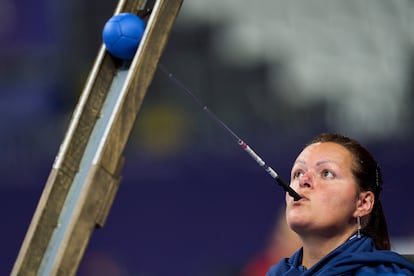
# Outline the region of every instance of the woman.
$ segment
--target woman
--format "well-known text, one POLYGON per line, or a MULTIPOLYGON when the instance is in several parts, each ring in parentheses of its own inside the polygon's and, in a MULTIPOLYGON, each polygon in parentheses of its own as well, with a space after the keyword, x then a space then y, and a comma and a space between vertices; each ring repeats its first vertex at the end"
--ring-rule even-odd
POLYGON ((296 202, 287 194, 286 199, 286 217, 288 225, 299 235, 303 246, 290 259, 283 259, 276 265, 270 268, 266 276, 284 275, 414 275, 414 266, 401 256, 391 251, 386 222, 379 197, 382 187, 382 179, 380 170, 376 162, 368 151, 357 142, 347 137, 335 134, 321 134, 313 139, 303 150, 297 158, 292 169, 291 178, 291 187, 299 193, 302 198, 296 202))

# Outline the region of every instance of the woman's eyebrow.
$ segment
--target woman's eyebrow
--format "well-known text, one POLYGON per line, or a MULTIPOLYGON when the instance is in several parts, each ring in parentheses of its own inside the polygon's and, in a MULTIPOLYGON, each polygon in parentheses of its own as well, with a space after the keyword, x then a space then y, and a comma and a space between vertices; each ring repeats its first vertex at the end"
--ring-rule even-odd
MULTIPOLYGON (((334 160, 328 159, 324 160, 321 160, 316 163, 316 166, 319 166, 327 163, 331 163, 338 164, 338 162, 334 160)), ((306 163, 307 162, 301 159, 297 159, 294 163, 295 164, 300 164, 305 165, 306 163)))

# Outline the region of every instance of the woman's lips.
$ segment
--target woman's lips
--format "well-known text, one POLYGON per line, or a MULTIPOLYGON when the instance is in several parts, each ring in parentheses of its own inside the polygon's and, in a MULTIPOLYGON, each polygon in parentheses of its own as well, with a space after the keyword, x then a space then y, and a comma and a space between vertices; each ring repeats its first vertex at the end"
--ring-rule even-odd
POLYGON ((304 196, 303 194, 299 194, 301 198, 300 199, 296 201, 292 200, 291 202, 294 204, 298 204, 304 202, 304 201, 308 201, 309 200, 308 197, 304 196))

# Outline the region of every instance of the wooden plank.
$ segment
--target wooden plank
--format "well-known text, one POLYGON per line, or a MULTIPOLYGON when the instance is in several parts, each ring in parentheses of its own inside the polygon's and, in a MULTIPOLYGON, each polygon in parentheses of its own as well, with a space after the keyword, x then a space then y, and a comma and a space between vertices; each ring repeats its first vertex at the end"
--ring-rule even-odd
POLYGON ((122 12, 137 12, 145 9, 151 4, 152 11, 147 22, 147 26, 134 59, 129 63, 123 63, 109 55, 102 45, 77 105, 33 217, 13 268, 11 275, 71 275, 75 274, 93 231, 97 227, 103 227, 120 183, 122 166, 124 162, 122 154, 147 90, 153 78, 160 57, 166 44, 171 30, 183 0, 157 0, 150 4, 146 1, 132 0, 119 1, 115 14, 122 12))

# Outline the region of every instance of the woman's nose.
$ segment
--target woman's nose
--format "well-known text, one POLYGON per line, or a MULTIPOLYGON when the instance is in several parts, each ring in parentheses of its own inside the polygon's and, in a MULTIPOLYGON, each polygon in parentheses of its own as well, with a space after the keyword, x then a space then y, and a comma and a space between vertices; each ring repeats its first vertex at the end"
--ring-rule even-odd
POLYGON ((310 172, 307 172, 303 174, 299 177, 299 187, 304 188, 311 188, 312 186, 312 176, 310 172))

